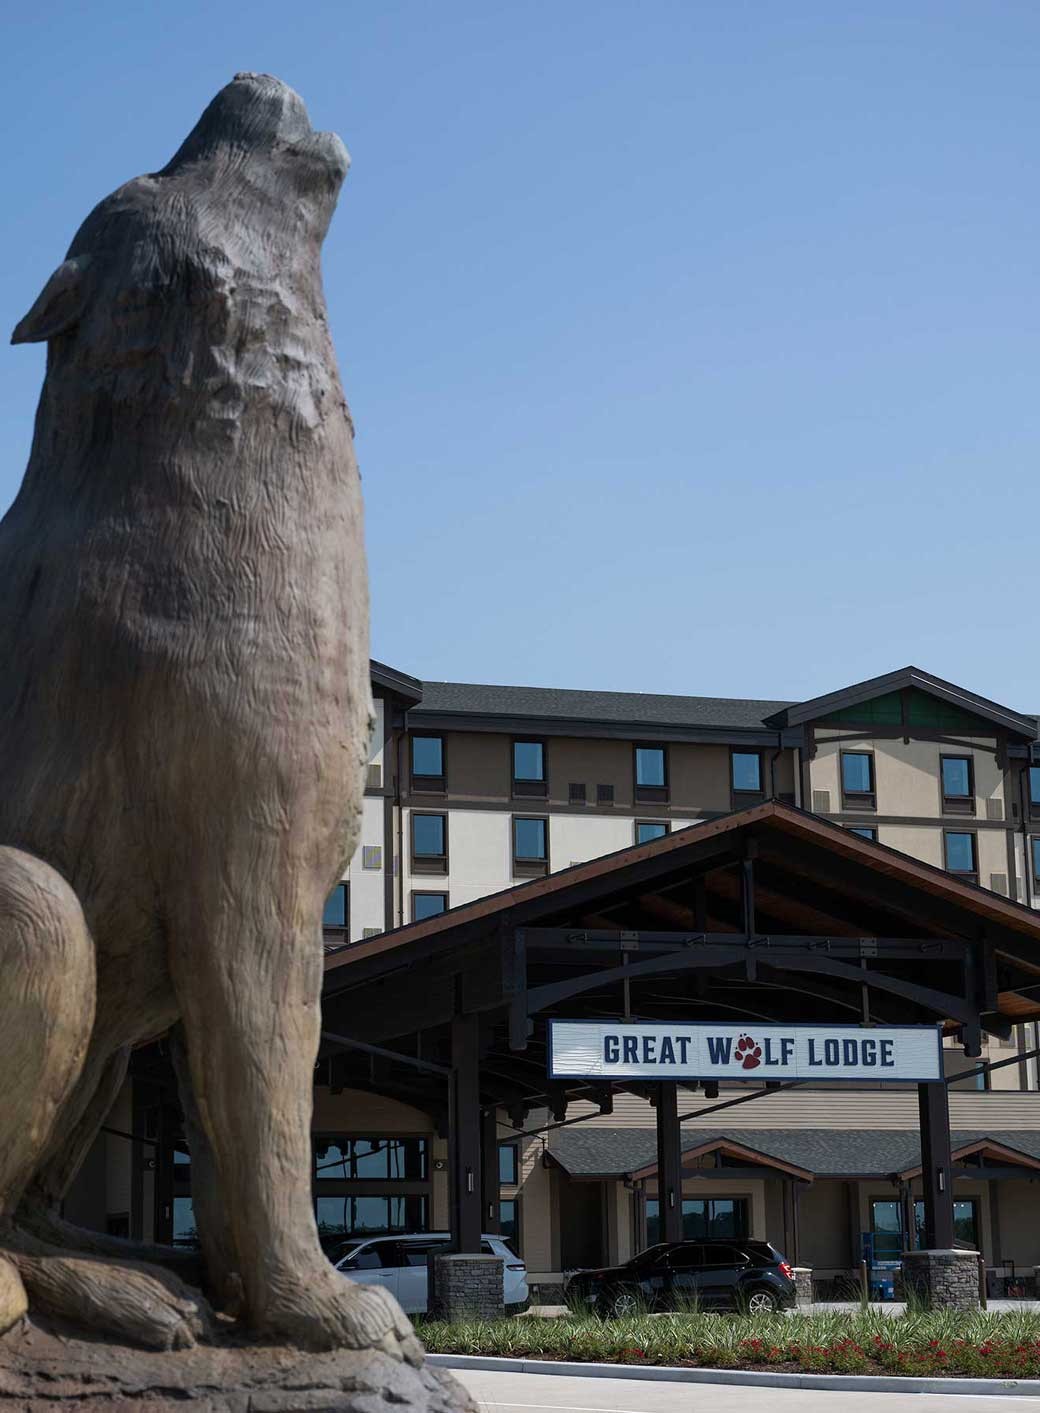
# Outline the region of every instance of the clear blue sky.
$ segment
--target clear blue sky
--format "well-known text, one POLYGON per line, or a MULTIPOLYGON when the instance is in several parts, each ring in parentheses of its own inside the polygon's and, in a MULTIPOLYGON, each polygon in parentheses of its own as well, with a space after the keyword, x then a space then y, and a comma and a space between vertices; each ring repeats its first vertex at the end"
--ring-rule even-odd
MULTIPOLYGON (((423 677, 797 699, 912 662, 1022 709, 1040 711, 1038 604, 1040 8, 1033 0, 625 0, 345 0, 111 3, 3 6, 5 219, 0 230, 0 302, 8 331, 26 310, 91 206, 123 180, 164 164, 214 92, 239 68, 273 71, 302 92, 316 125, 340 132, 354 162, 325 249, 326 285, 366 489, 375 655, 423 677)), ((12 498, 25 465, 44 352, 0 349, 0 506, 12 498)))

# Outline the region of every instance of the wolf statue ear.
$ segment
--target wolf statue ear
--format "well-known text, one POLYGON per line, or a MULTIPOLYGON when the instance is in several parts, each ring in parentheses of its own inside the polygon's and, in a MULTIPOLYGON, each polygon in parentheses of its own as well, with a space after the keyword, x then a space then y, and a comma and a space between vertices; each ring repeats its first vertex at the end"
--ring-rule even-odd
POLYGON ((47 341, 73 328, 80 321, 87 297, 85 272, 90 262, 89 253, 68 259, 54 271, 26 316, 18 323, 11 337, 12 344, 47 341))

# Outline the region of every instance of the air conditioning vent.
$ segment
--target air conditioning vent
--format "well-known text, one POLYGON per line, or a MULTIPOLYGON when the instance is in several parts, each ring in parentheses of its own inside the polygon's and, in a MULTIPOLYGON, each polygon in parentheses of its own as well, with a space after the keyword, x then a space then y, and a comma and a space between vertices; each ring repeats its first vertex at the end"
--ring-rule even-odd
POLYGON ((986 802, 986 816, 988 820, 995 821, 1000 821, 1004 819, 1004 811, 1003 802, 999 799, 988 799, 986 802))
POLYGON ((378 928, 368 927, 363 929, 363 938, 366 939, 381 935, 382 930, 378 928))
POLYGON ((377 764, 373 764, 368 766, 366 785, 367 789, 377 790, 382 788, 382 774, 381 765, 377 764))
POLYGON ((829 790, 812 790, 812 808, 814 813, 823 814, 831 813, 831 796, 829 790))
POLYGON ((570 782, 568 788, 569 802, 572 804, 584 804, 586 801, 586 784, 579 782, 570 782))
POLYGON ((597 784, 597 804, 614 804, 614 786, 611 784, 601 784, 597 784))
POLYGON ((362 868, 368 870, 379 870, 382 866, 382 850, 381 846, 367 845, 362 847, 362 868))
POLYGON ((990 874, 990 887, 991 891, 1007 895, 1008 891, 1008 883, 1007 874, 1002 872, 998 873, 995 872, 990 874))

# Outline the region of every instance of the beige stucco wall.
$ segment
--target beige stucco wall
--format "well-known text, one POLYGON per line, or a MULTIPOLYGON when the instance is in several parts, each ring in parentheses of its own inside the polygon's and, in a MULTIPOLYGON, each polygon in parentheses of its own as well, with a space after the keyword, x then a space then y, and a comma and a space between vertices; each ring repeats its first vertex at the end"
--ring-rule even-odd
POLYGON ((799 1211, 799 1262, 816 1270, 845 1269, 850 1265, 849 1200, 846 1183, 837 1181, 819 1181, 812 1184, 801 1196, 799 1211))
POLYGON ((878 814, 895 816, 937 818, 942 814, 940 755, 966 754, 973 758, 977 817, 985 819, 987 799, 1004 799, 1004 775, 995 758, 996 738, 965 737, 963 746, 918 739, 866 738, 860 729, 820 726, 817 754, 810 764, 811 788, 828 790, 831 795, 831 812, 842 810, 839 758, 842 749, 872 751, 874 755, 878 814))
POLYGON ((998 1221, 1000 1232, 1000 1253, 1003 1258, 1013 1258, 1018 1269, 1028 1275, 1032 1266, 1040 1263, 1040 1183, 1026 1180, 1011 1180, 997 1184, 998 1221))
POLYGON ((314 1114, 312 1124, 313 1130, 358 1135, 430 1135, 433 1130, 432 1119, 420 1110, 390 1098, 353 1089, 346 1089, 335 1095, 327 1086, 314 1086, 314 1114))

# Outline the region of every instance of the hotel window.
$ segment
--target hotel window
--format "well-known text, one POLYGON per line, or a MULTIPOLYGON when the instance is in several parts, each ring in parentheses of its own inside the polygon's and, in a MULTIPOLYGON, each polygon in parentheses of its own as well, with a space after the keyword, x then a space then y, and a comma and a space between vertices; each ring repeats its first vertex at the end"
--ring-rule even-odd
POLYGON ((877 842, 877 828, 868 826, 856 826, 850 827, 849 831, 873 842, 877 842))
POLYGON ((343 941, 348 940, 349 926, 349 884, 344 881, 335 886, 325 902, 323 913, 323 931, 326 935, 331 934, 334 939, 343 941))
POLYGON ((1031 839, 1032 860, 1033 875, 1035 884, 1040 885, 1040 837, 1035 837, 1031 839))
POLYGON ((1029 788, 1030 814, 1036 817, 1040 817, 1040 766, 1031 766, 1029 770, 1029 788))
POLYGON ((509 1245, 514 1254, 520 1255, 521 1249, 520 1210, 520 1203, 518 1199, 504 1199, 499 1202, 499 1215, 500 1219, 499 1234, 509 1245))
POLYGON ((666 750, 662 747, 636 746, 634 750, 635 780, 635 796, 637 800, 666 802, 668 798, 668 783, 666 750))
POLYGON ((541 817, 525 817, 515 816, 513 820, 513 871, 516 876, 540 876, 548 873, 548 820, 541 817))
POLYGON ((411 735, 411 782, 413 791, 443 793, 445 789, 444 742, 442 736, 426 735, 411 735))
POLYGON ((519 1146, 514 1143, 506 1143, 498 1147, 499 1177, 500 1185, 517 1187, 519 1178, 519 1146))
POLYGON ((734 797, 745 797, 741 799, 735 799, 735 803, 748 803, 746 796, 762 796, 762 765, 760 752, 731 751, 731 787, 734 797))
POLYGON ((428 1228, 428 1197, 423 1194, 396 1195, 393 1184, 407 1181, 417 1185, 428 1182, 427 1145, 425 1138, 350 1137, 333 1134, 314 1135, 313 1193, 320 1238, 331 1247, 337 1239, 374 1233, 403 1231, 420 1232, 428 1228), (386 1183, 387 1189, 383 1193, 357 1192, 356 1183, 386 1183))
POLYGON ((968 756, 943 755, 940 759, 943 805, 943 813, 974 813, 975 808, 974 793, 973 760, 968 756))
POLYGON ((876 790, 874 756, 869 752, 840 752, 841 776, 843 807, 847 809, 876 809, 876 790))
POLYGON ((665 836, 669 831, 669 826, 666 822, 648 821, 637 821, 635 827, 635 838, 637 844, 644 844, 665 836))
POLYGON ((546 797, 547 791, 546 750, 544 742, 533 740, 514 740, 512 746, 512 795, 524 797, 546 797))
POLYGON ((413 812, 411 818, 412 856, 412 870, 416 873, 447 873, 447 818, 445 814, 422 813, 413 812))
POLYGON ((439 915, 448 909, 448 894, 441 892, 428 892, 412 891, 412 919, 416 922, 439 915))
MULTIPOLYGON (((746 1239, 749 1228, 749 1201, 744 1198, 684 1198, 682 1202, 683 1240, 725 1239, 738 1240, 746 1239)), ((646 1220, 647 1245, 653 1245, 662 1239, 660 1228, 660 1208, 658 1199, 646 1199, 646 1220)))
POLYGON ((977 842, 975 833, 945 831, 944 838, 945 866, 947 871, 967 878, 971 881, 977 881, 977 842))

